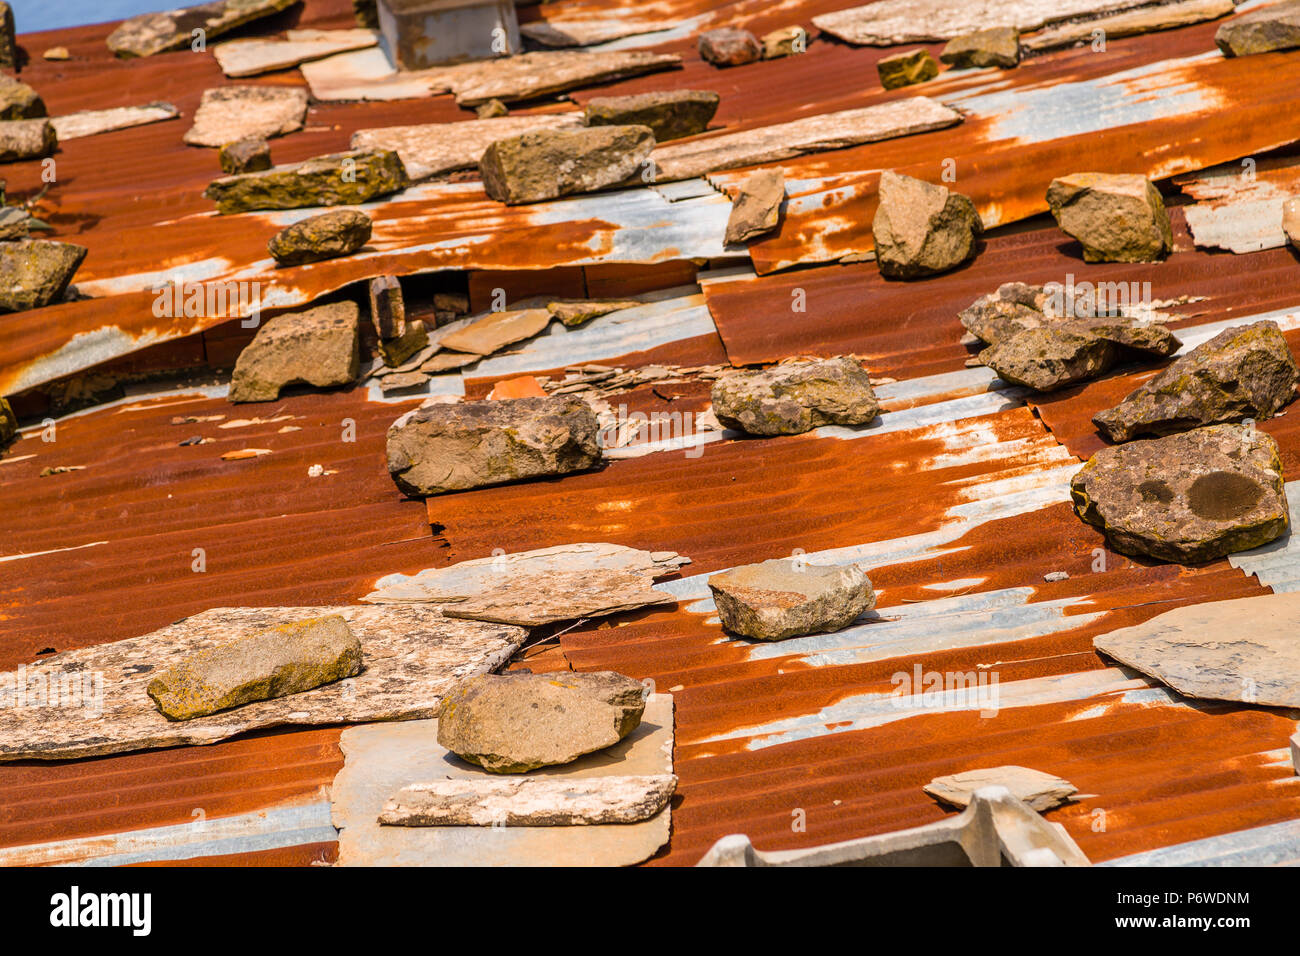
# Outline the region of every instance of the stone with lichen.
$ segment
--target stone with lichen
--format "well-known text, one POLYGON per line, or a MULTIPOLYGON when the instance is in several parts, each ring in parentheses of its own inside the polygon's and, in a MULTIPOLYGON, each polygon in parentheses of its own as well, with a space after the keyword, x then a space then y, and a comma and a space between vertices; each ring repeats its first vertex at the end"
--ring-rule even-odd
POLYGON ((853 425, 870 423, 877 416, 879 407, 868 376, 855 359, 842 356, 828 359, 803 359, 786 362, 768 369, 726 372, 716 380, 712 389, 713 411, 723 426, 759 435, 779 435, 798 434, 825 425, 853 425))
POLYGON ((360 204, 405 188, 410 184, 404 167, 396 151, 380 149, 362 149, 317 157, 299 164, 224 177, 211 183, 204 192, 205 197, 216 202, 219 213, 228 214, 257 210, 360 204))
POLYGON ((233 402, 273 401, 284 387, 295 384, 329 387, 351 384, 359 375, 359 313, 355 302, 345 301, 298 312, 281 314, 265 322, 239 356, 230 382, 229 399, 233 402))
POLYGON ((936 77, 939 72, 939 65, 931 54, 924 48, 884 57, 877 62, 877 71, 882 86, 886 91, 924 82, 936 77))
POLYGON ((0 243, 0 311, 14 312, 43 307, 61 298, 66 291, 73 276, 87 254, 87 248, 74 244, 47 240, 21 239, 16 241, 0 243))
POLYGON ((279 266, 299 265, 352 254, 364 246, 371 236, 372 224, 369 216, 358 210, 347 209, 323 213, 300 221, 280 231, 268 242, 268 250, 279 266))
POLYGON ((1140 175, 1085 172, 1053 179, 1046 194, 1047 203, 1061 230, 1080 242, 1086 262, 1144 262, 1160 260, 1173 250, 1173 237, 1169 216, 1159 192, 1146 178, 1140 175))

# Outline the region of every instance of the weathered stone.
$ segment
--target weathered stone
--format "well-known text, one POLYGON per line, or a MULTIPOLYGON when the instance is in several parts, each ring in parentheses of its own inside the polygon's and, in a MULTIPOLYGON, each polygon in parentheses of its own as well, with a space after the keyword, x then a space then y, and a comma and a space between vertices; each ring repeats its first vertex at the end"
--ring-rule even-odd
POLYGON ((927 81, 937 76, 939 72, 939 64, 926 49, 918 49, 913 51, 896 54, 883 58, 877 62, 877 70, 882 87, 887 90, 895 89, 927 81))
POLYGON ((451 350, 482 355, 489 355, 507 346, 532 337, 544 330, 552 320, 549 309, 537 308, 512 311, 494 312, 442 337, 439 343, 451 350))
POLYGON ((559 319, 567 328, 580 326, 593 319, 620 310, 638 307, 644 303, 634 299, 600 299, 598 300, 556 300, 547 303, 547 310, 552 318, 559 319))
POLYGON ((806 52, 808 37, 807 32, 802 26, 792 26, 767 33, 760 40, 763 50, 762 59, 773 59, 806 52))
POLYGON ((1134 6, 1134 0, 981 0, 977 3, 957 3, 952 0, 874 0, 868 4, 814 16, 811 22, 820 29, 851 44, 883 46, 946 40, 985 28, 990 24, 1014 25, 1023 33, 1047 24, 1076 19, 1081 20, 1134 6))
POLYGON ((146 691, 169 720, 189 720, 258 701, 273 699, 307 691, 360 673, 362 661, 362 646, 341 616, 333 615, 290 623, 253 633, 228 644, 194 652, 150 681, 146 691))
POLYGON ((724 67, 742 65, 758 60, 762 53, 762 47, 756 37, 747 30, 729 27, 709 30, 700 34, 697 45, 698 51, 702 59, 716 66, 724 67))
POLYGON ((656 143, 693 135, 704 131, 716 113, 720 100, 719 94, 709 91, 685 90, 670 90, 615 97, 597 97, 588 102, 585 113, 586 126, 643 126, 652 129, 656 143))
POLYGON ((935 778, 923 788, 925 792, 946 804, 959 808, 968 806, 975 791, 986 786, 1004 786, 1016 797, 1038 812, 1044 812, 1066 803, 1077 792, 1077 788, 1061 777, 1019 766, 1009 765, 990 768, 983 768, 935 778))
POLYGON ((614 745, 638 726, 645 706, 645 688, 640 682, 610 671, 588 673, 565 673, 482 675, 466 682, 445 696, 438 719, 438 744, 467 761, 494 773, 522 773, 542 766, 566 764, 583 755, 614 745))
POLYGON ((784 171, 780 168, 758 170, 745 179, 738 188, 726 229, 724 244, 729 245, 742 243, 777 228, 782 204, 785 198, 784 171))
POLYGON ((23 208, 11 206, 0 206, 0 241, 8 241, 27 238, 29 234, 29 226, 31 218, 23 208))
POLYGON ((1082 243, 1085 262, 1132 262, 1155 261, 1172 251, 1173 241, 1169 217, 1159 192, 1150 182, 1140 175, 1095 173, 1079 173, 1054 179, 1050 185, 1045 198, 1061 230, 1082 243))
POLYGON ((53 124, 47 119, 0 121, 0 163, 5 163, 46 157, 54 153, 58 145, 57 133, 53 124))
POLYGON ((233 402, 271 401, 278 397, 283 387, 300 383, 321 387, 348 385, 360 374, 358 306, 351 302, 341 302, 317 307, 306 311, 279 315, 265 322, 239 356, 230 382, 229 399, 233 402))
POLYGON ((0 1, 0 67, 13 69, 17 67, 17 52, 15 23, 12 9, 9 3, 0 1))
POLYGON ((384 395, 420 387, 426 384, 429 377, 426 373, 417 370, 408 372, 390 374, 378 380, 381 391, 384 395))
POLYGON ((1234 12, 1234 0, 1169 0, 1152 6, 1141 7, 1097 18, 1059 21, 1029 37, 1024 38, 1023 45, 1026 50, 1043 51, 1092 42, 1099 32, 1108 41, 1120 38, 1173 29, 1212 20, 1234 12))
POLYGON ((307 91, 297 87, 231 85, 205 90, 195 114, 193 126, 184 134, 183 141, 190 145, 216 147, 247 137, 269 138, 286 134, 302 128, 308 105, 307 91))
POLYGON ((233 175, 267 170, 272 168, 271 149, 265 138, 253 136, 240 139, 222 146, 219 152, 219 160, 221 168, 226 175, 233 175))
POLYGON ((711 576, 708 581, 724 630, 757 640, 779 640, 814 633, 839 630, 875 606, 875 595, 869 579, 857 565, 831 566, 812 565, 789 559, 775 559, 731 569, 711 576))
POLYGON ((483 357, 476 354, 469 354, 444 350, 440 350, 420 365, 419 370, 428 374, 435 375, 459 369, 479 361, 483 357))
POLYGON ((0 244, 0 311, 13 312, 42 307, 60 299, 67 289, 72 277, 86 256, 87 248, 78 245, 56 241, 25 239, 0 244))
POLYGON ((226 214, 265 209, 279 209, 360 204, 405 188, 409 183, 398 154, 390 150, 354 150, 314 158, 303 163, 217 179, 206 188, 204 196, 216 202, 219 213, 226 214))
POLYGON ((590 192, 622 182, 641 169, 655 145, 654 133, 645 126, 608 126, 567 130, 563 129, 536 131, 496 141, 486 149, 479 164, 485 190, 492 199, 509 204, 536 202, 576 193, 590 192))
POLYGON ((568 396, 564 398, 535 398, 428 405, 402 415, 387 431, 387 458, 389 471, 399 489, 410 496, 423 496, 546 476, 566 474, 595 467, 600 461, 597 418, 587 403, 568 396))
POLYGON ((724 426, 759 435, 799 434, 824 425, 853 425, 870 423, 880 411, 868 375, 854 359, 842 356, 828 359, 804 359, 791 361, 763 370, 726 372, 717 379, 711 389, 714 414, 724 426))
POLYGON ((1215 35, 1216 44, 1225 56, 1243 56, 1300 47, 1300 0, 1286 0, 1234 17, 1220 26, 1215 35))
POLYGON ((1097 377, 1115 363, 1116 355, 1114 343, 1080 330, 1040 327, 1023 330, 1000 340, 979 354, 980 362, 994 370, 1003 380, 1045 392, 1097 377))
POLYGON ((1269 435, 1245 425, 1214 425, 1163 438, 1136 441, 1099 450, 1073 478, 1070 489, 1076 511, 1083 520, 1102 529, 1113 548, 1127 554, 1144 554, 1171 562, 1198 563, 1270 542, 1287 530, 1289 517, 1278 445, 1269 435))
POLYGON ((232 78, 241 78, 291 68, 302 63, 373 46, 378 43, 378 35, 372 30, 346 30, 287 30, 287 39, 268 37, 253 37, 233 40, 215 45, 212 52, 224 74, 232 78))
POLYGON ((1140 434, 1166 435, 1203 425, 1252 419, 1267 420, 1294 397, 1299 373, 1285 337, 1273 321, 1262 321, 1226 330, 1197 347, 1128 395, 1119 405, 1098 413, 1092 420, 1111 441, 1124 442, 1140 434))
POLYGON ((381 341, 400 337, 406 330, 406 321, 404 303, 400 281, 397 276, 386 275, 371 279, 368 288, 372 327, 381 341))
POLYGON ((1282 222, 1283 230, 1288 240, 1293 247, 1300 249, 1300 197, 1284 200, 1282 222))
POLYGON ((1004 293, 1011 285, 1024 286, 1020 283, 1001 285, 996 292, 982 296, 960 313, 958 317, 964 327, 975 336, 990 345, 995 345, 1023 330, 1042 327, 1052 321, 1041 309, 1017 300, 1012 292, 1004 293))
POLYGON ((429 346, 428 330, 424 321, 407 321, 402 332, 398 337, 381 340, 378 346, 380 355, 385 365, 395 368, 404 364, 429 346))
POLYGON ((119 58, 140 57, 190 48, 194 41, 193 30, 201 30, 205 42, 244 24, 283 11, 299 0, 214 0, 200 5, 158 13, 146 13, 126 20, 106 38, 109 49, 119 58))
POLYGON ((479 119, 487 119, 504 117, 508 115, 509 109, 501 100, 493 98, 481 104, 475 109, 476 115, 479 119))
POLYGON ((319 214, 300 221, 280 231, 268 242, 268 249, 279 266, 299 265, 352 254, 364 246, 371 236, 372 224, 369 216, 358 210, 346 209, 319 214))
POLYGON ((0 73, 0 120, 12 120, 38 118, 47 116, 46 106, 38 93, 30 85, 0 73))
MULTIPOLYGON (((1295 638, 1300 625, 1300 593, 1290 592, 1195 604, 1166 611, 1141 624, 1112 631, 1094 638, 1095 649, 1170 686, 1180 694, 1203 699, 1235 701, 1266 707, 1300 708, 1300 643, 1295 638)), ((1300 734, 1291 738, 1293 760, 1300 756, 1300 734)))
POLYGON ((882 275, 888 278, 911 278, 935 274, 950 270, 973 256, 976 250, 976 236, 982 232, 982 224, 973 204, 967 196, 914 178, 886 171, 881 174, 878 192, 879 203, 872 225, 878 264, 882 275))
POLYGON ((50 119, 60 143, 97 134, 179 118, 180 114, 176 107, 169 103, 157 101, 139 106, 118 107, 101 110, 85 110, 54 117, 50 119))
POLYGON ((617 570, 552 571, 535 575, 519 574, 511 576, 508 588, 498 588, 447 605, 443 612, 450 617, 532 627, 581 618, 595 618, 656 605, 673 604, 675 599, 669 594, 652 588, 652 578, 642 574, 617 570))
POLYGON ((62 46, 57 46, 46 49, 41 56, 48 61, 66 61, 71 59, 71 55, 67 48, 62 46))
POLYGON ((17 419, 8 400, 0 396, 0 450, 4 449, 17 435, 18 428, 17 419))
POLYGON ((1177 353, 1183 344, 1167 327, 1156 323, 1142 321, 1125 316, 1106 317, 1098 316, 1067 321, 1060 326, 1067 331, 1084 332, 1111 342, 1121 348, 1146 355, 1168 357, 1177 353))
POLYGON ((940 55, 940 61, 958 68, 1015 67, 1019 62, 1021 53, 1018 29, 1013 26, 988 28, 954 38, 948 42, 940 55))
POLYGON ((509 779, 440 780, 406 786, 386 802, 378 820, 381 825, 414 826, 564 826, 633 823, 651 818, 667 805, 678 783, 674 774, 605 776, 574 780, 566 777, 524 777, 509 779))

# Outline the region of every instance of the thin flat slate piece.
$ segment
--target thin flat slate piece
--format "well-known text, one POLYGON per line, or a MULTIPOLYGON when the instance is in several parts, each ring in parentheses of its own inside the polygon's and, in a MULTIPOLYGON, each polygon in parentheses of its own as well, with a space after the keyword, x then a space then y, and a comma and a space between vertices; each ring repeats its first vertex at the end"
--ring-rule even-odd
POLYGON ((604 616, 651 606, 675 603, 671 594, 653 588, 651 578, 640 574, 606 570, 599 571, 583 570, 512 576, 509 588, 496 589, 444 606, 444 614, 452 617, 532 627, 580 618, 604 616))
POLYGON ((299 88, 262 85, 232 85, 205 90, 194 116, 193 126, 182 136, 185 143, 196 146, 217 147, 250 136, 269 138, 293 132, 302 128, 308 107, 307 91, 299 88))
POLYGON ((924 787, 924 791, 942 802, 958 808, 968 806, 975 791, 986 786, 1005 786, 1016 797, 1038 812, 1044 812, 1067 802, 1078 790, 1070 782, 1054 775, 1015 765, 976 769, 936 778, 924 787))
POLYGON ((188 744, 205 745, 254 729, 286 725, 312 725, 425 718, 437 712, 443 694, 462 679, 499 668, 522 644, 527 632, 517 627, 446 618, 432 605, 224 608, 208 610, 141 637, 58 654, 0 678, 0 760, 77 758, 188 744), (343 616, 363 647, 363 671, 356 677, 288 697, 262 701, 194 720, 171 722, 159 712, 144 690, 154 675, 191 651, 226 643, 255 630, 330 613, 343 616), (58 700, 63 706, 41 705, 41 701, 58 700))
POLYGON ((116 130, 173 119, 181 115, 174 105, 164 102, 156 102, 141 106, 82 111, 51 118, 50 121, 55 128, 59 142, 116 130))
POLYGON ((1300 707, 1300 591, 1187 606, 1163 613, 1142 624, 1117 630, 1094 638, 1094 645, 1099 651, 1162 682, 1186 696, 1282 707, 1300 707))
MULTIPOLYGON (((623 866, 642 862, 664 845, 670 836, 670 805, 644 822, 580 826, 510 827, 457 826, 412 828, 380 825, 378 819, 388 798, 409 784, 445 779, 480 780, 494 777, 450 754, 437 744, 437 720, 353 727, 343 732, 340 743, 346 762, 332 784, 332 823, 340 830, 338 866, 623 866)), ((673 704, 671 695, 651 694, 640 726, 616 745, 563 766, 542 768, 527 774, 531 778, 585 779, 590 777, 672 773, 673 704)))
POLYGON ((677 780, 672 774, 599 776, 575 780, 531 775, 517 775, 487 779, 454 779, 412 784, 395 793, 386 803, 378 821, 387 826, 579 826, 639 822, 659 814, 673 794, 677 780))
POLYGON ((379 38, 378 31, 362 29, 306 30, 288 31, 286 40, 271 38, 252 38, 229 41, 213 46, 212 51, 225 76, 239 78, 293 67, 305 62, 341 53, 376 46, 379 38))
POLYGON ((1016 26, 1022 33, 1051 23, 1105 14, 1142 5, 1138 0, 966 0, 957 4, 949 0, 879 0, 870 4, 812 17, 812 23, 820 29, 851 44, 885 46, 908 43, 946 40, 992 26, 1016 26))
POLYGON ((1098 19, 1065 24, 1022 39, 1022 47, 1033 50, 1048 50, 1091 40, 1095 31, 1100 30, 1108 40, 1177 28, 1226 16, 1234 11, 1234 0, 1180 0, 1109 16, 1098 19))

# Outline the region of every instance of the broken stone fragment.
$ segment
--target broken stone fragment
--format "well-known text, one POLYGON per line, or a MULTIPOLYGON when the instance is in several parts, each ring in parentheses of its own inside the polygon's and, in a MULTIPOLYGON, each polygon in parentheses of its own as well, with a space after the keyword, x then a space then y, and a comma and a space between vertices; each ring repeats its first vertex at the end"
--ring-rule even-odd
POLYGON ((1083 245, 1084 260, 1090 262, 1141 262, 1158 260, 1173 250, 1173 238, 1169 217, 1158 190, 1141 175, 1088 172, 1061 177, 1051 181, 1046 197, 1049 207, 1060 228, 1083 245))
POLYGON ((250 136, 223 145, 219 152, 219 160, 221 168, 228 176, 272 169, 271 148, 264 137, 250 136))
POLYGON ((592 319, 621 310, 638 307, 644 303, 634 299, 599 299, 597 300, 556 300, 547 303, 547 310, 553 318, 558 319, 567 327, 581 326, 592 319))
POLYGON ((536 202, 572 194, 590 192, 623 182, 643 167, 655 145, 654 133, 646 126, 605 126, 576 129, 539 130, 496 141, 487 148, 478 164, 484 187, 490 199, 509 204, 536 202))
POLYGON ((789 559, 775 559, 731 569, 711 576, 708 581, 724 630, 757 640, 779 640, 820 632, 835 631, 845 627, 875 605, 875 595, 869 579, 857 565, 831 566, 812 565, 789 559))
POLYGON ((972 257, 976 250, 976 236, 982 232, 982 224, 971 200, 966 196, 915 178, 886 171, 881 174, 878 191, 879 203, 872 225, 877 258, 881 274, 888 278, 914 278, 948 271, 972 257))
POLYGON ((758 60, 762 53, 762 47, 756 37, 747 30, 735 28, 719 28, 706 31, 699 36, 697 47, 702 59, 716 66, 724 67, 742 65, 758 60))
POLYGON ((306 384, 318 387, 348 385, 359 375, 359 314, 355 302, 339 302, 299 312, 279 315, 264 323, 238 357, 230 384, 229 399, 233 402, 273 401, 278 397, 282 388, 292 384, 306 384))
POLYGON ((424 373, 435 375, 459 369, 479 361, 482 357, 478 355, 441 350, 420 365, 419 370, 424 373))
POLYGON ((758 170, 742 181, 735 196, 723 243, 729 245, 742 243, 777 228, 782 204, 785 198, 784 172, 781 168, 758 170))
POLYGON ((48 240, 23 239, 15 241, 0 243, 0 312, 14 312, 43 307, 62 298, 74 274, 84 259, 88 250, 80 245, 48 240))
POLYGON ((767 33, 761 38, 762 54, 762 59, 773 59, 806 52, 808 39, 806 30, 800 26, 792 26, 767 33))
POLYGON ((0 241, 8 241, 26 238, 29 234, 30 217, 24 209, 12 206, 2 206, 0 210, 0 241))
POLYGON ((1300 0, 1286 0, 1234 17, 1220 26, 1215 35, 1216 44, 1226 57, 1243 56, 1300 47, 1300 0))
POLYGON ((400 282, 397 276, 387 275, 371 279, 368 288, 372 325, 378 337, 381 341, 400 337, 405 331, 406 323, 404 303, 400 282))
POLYGON ((758 435, 778 435, 799 434, 824 425, 864 425, 875 419, 880 410, 868 375, 853 358, 842 356, 828 359, 799 359, 761 370, 724 372, 711 387, 714 414, 724 426, 758 435))
POLYGON ((940 55, 940 60, 956 68, 1015 67, 1019 62, 1021 54, 1018 30, 1013 26, 990 28, 956 37, 949 41, 940 55))
POLYGON ((551 322, 550 309, 537 308, 511 311, 494 312, 442 337, 439 342, 443 347, 456 351, 486 355, 490 355, 504 347, 530 338, 542 332, 551 322))
POLYGON ((487 119, 503 117, 508 115, 509 111, 508 107, 499 99, 493 98, 484 103, 480 104, 475 110, 477 118, 482 119, 487 119))
POLYGON ((1083 520, 1100 528, 1113 548, 1129 555, 1147 555, 1170 562, 1197 563, 1266 544, 1287 531, 1289 521, 1279 449, 1272 437, 1247 425, 1214 425, 1162 438, 1136 441, 1099 450, 1072 479, 1071 492, 1075 510, 1083 520))
POLYGON ((7 399, 0 397, 0 450, 4 449, 16 436, 18 428, 17 419, 7 399))
POLYGON ((107 45, 116 56, 124 58, 141 57, 190 48, 194 41, 193 31, 200 30, 206 42, 244 24, 283 11, 299 0, 214 0, 200 5, 159 13, 147 13, 125 20, 107 37, 107 45))
POLYGON ((361 204, 404 188, 409 184, 405 170, 397 153, 391 150, 355 150, 313 158, 303 163, 221 178, 210 183, 203 195, 214 201, 220 213, 227 214, 256 210, 361 204))
POLYGON ((52 61, 66 61, 71 59, 71 55, 67 48, 62 46, 57 46, 46 49, 41 55, 45 60, 52 61))
POLYGON ((1009 765, 990 768, 983 768, 935 778, 922 789, 945 804, 963 809, 968 806, 975 791, 986 786, 1004 786, 1017 798, 1038 812, 1044 812, 1064 804, 1077 792, 1077 788, 1063 778, 1020 766, 1009 765))
POLYGON ((1106 340, 1124 349, 1143 354, 1167 357, 1175 355, 1182 345, 1181 341, 1165 326, 1155 323, 1142 321, 1125 316, 1106 317, 1098 316, 1071 320, 1063 323, 1061 327, 1067 331, 1084 332, 1106 340))
POLYGON ((230 643, 193 652, 149 682, 147 692, 163 715, 174 721, 190 720, 254 702, 277 698, 307 691, 360 673, 363 649, 343 618, 337 614, 285 624, 255 632, 230 643))
POLYGON ((883 58, 877 62, 877 70, 882 86, 886 91, 920 83, 933 79, 939 74, 939 64, 926 49, 917 50, 896 54, 883 58))
POLYGON ((9 3, 0 1, 0 67, 13 69, 17 67, 17 52, 15 24, 13 12, 9 3))
POLYGON ((497 588, 447 605, 443 612, 450 617, 529 627, 538 627, 556 622, 599 617, 653 606, 675 603, 672 595, 652 587, 652 578, 640 573, 611 570, 594 572, 590 569, 579 571, 550 571, 541 575, 513 574, 497 588))
POLYGON ((539 767, 566 764, 580 756, 612 746, 632 732, 640 722, 645 705, 645 688, 640 682, 612 671, 588 673, 568 673, 481 675, 467 681, 445 696, 438 718, 437 743, 463 759, 493 773, 523 773, 539 767))
POLYGON ((1283 230, 1288 240, 1293 247, 1300 249, 1300 197, 1295 197, 1284 201, 1282 222, 1283 230))
POLYGON ((268 242, 268 249, 279 266, 294 266, 352 254, 364 246, 371 236, 372 224, 369 216, 358 210, 347 209, 329 212, 310 217, 283 229, 268 242))
POLYGON ((425 373, 417 370, 409 372, 392 374, 379 379, 380 391, 385 395, 420 387, 427 383, 429 376, 425 373))
POLYGON ((1098 413, 1092 420, 1111 441, 1124 442, 1140 434, 1167 435, 1198 426, 1251 419, 1262 420, 1270 418, 1294 397, 1298 374, 1297 366, 1286 340, 1275 322, 1262 321, 1226 330, 1197 347, 1131 393, 1119 405, 1098 413))
POLYGON ((231 85, 205 90, 195 114, 193 126, 184 134, 183 141, 190 145, 216 147, 247 137, 269 138, 302 129, 308 105, 308 95, 305 89, 277 86, 231 85))
POLYGON ((423 321, 414 320, 405 323, 404 330, 398 337, 381 340, 378 346, 380 355, 385 365, 394 368, 402 365, 427 348, 429 344, 428 329, 423 321))
POLYGON ((652 818, 668 804, 678 781, 672 773, 647 775, 615 775, 580 778, 536 776, 515 778, 442 780, 409 785, 390 797, 379 816, 379 824, 405 826, 562 826, 634 823, 652 818))
POLYGON ((389 472, 400 491, 412 496, 436 495, 452 491, 580 471, 594 467, 601 461, 597 418, 589 405, 573 397, 559 397, 435 404, 415 409, 396 420, 387 433, 387 460, 389 472))
POLYGON ((0 73, 0 120, 13 120, 38 118, 47 116, 46 106, 36 90, 27 84, 0 73))
POLYGON ((584 119, 587 126, 644 126, 652 129, 656 143, 693 135, 704 131, 716 113, 720 100, 719 94, 709 91, 687 90, 671 90, 615 97, 597 97, 587 103, 584 119))
POLYGON ((977 338, 990 345, 995 345, 1021 331, 1046 325, 1052 320, 1039 308, 1015 299, 1012 293, 1003 294, 1012 285, 1019 286, 1024 284, 1016 283, 1001 285, 996 292, 982 296, 960 313, 958 317, 964 327, 977 338))
POLYGON ((57 133, 52 123, 47 119, 20 120, 0 121, 0 164, 45 157, 54 153, 58 145, 57 133))
POLYGON ((1072 330, 1062 327, 1040 327, 1023 330, 1000 340, 979 354, 981 364, 993 369, 1003 380, 1046 392, 1094 378, 1113 366, 1117 357, 1114 343, 1082 330, 1072 330))

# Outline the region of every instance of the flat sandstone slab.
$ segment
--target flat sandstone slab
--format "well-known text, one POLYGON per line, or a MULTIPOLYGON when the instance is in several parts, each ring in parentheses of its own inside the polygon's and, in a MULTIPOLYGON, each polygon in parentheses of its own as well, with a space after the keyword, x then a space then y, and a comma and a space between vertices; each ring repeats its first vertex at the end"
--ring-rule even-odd
POLYGON ((1077 788, 1068 781, 1056 776, 1021 766, 1008 765, 990 768, 983 768, 935 778, 922 789, 943 803, 959 808, 967 807, 975 791, 983 787, 995 785, 1005 786, 1012 794, 1035 810, 1041 812, 1052 809, 1065 803, 1077 792, 1077 788))
POLYGON ((379 32, 361 29, 323 31, 319 30, 287 31, 288 40, 269 38, 253 38, 229 41, 213 47, 213 53, 225 76, 239 78, 292 67, 301 63, 344 52, 371 47, 378 43, 379 32))
POLYGON ((111 131, 173 119, 180 115, 176 107, 167 102, 155 102, 143 106, 81 111, 50 119, 60 142, 111 131))
POLYGON ((908 43, 947 40, 991 26, 1012 25, 1024 32, 1055 22, 1101 15, 1136 6, 1135 0, 972 0, 958 4, 947 0, 881 0, 870 4, 812 17, 812 23, 820 29, 851 44, 885 46, 908 43))
POLYGON ((248 137, 270 138, 299 130, 303 127, 308 105, 307 91, 300 88, 244 85, 221 87, 205 90, 195 114, 193 127, 182 137, 185 143, 196 146, 217 147, 248 137))
POLYGON ((670 774, 595 777, 576 781, 527 776, 481 780, 446 780, 415 784, 403 788, 386 802, 378 821, 381 825, 414 827, 435 826, 576 826, 636 823, 653 817, 666 806, 675 789, 678 778, 670 774))
POLYGON ((444 618, 438 608, 425 605, 385 606, 220 608, 202 612, 144 636, 55 655, 14 674, 0 675, 0 761, 27 759, 67 759, 182 745, 206 745, 258 728, 427 718, 440 708, 443 694, 466 678, 497 669, 522 645, 527 633, 521 628, 444 618), (362 671, 355 677, 288 697, 253 703, 228 711, 177 723, 160 714, 144 690, 158 672, 189 653, 226 644, 253 631, 333 613, 342 616, 363 647, 362 671), (33 695, 45 700, 54 687, 60 688, 62 707, 33 705, 33 695), (66 695, 82 691, 76 701, 66 695))

